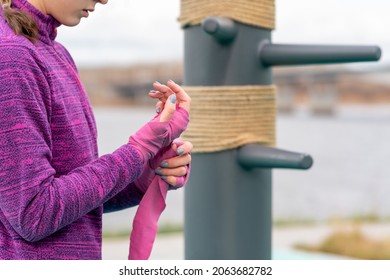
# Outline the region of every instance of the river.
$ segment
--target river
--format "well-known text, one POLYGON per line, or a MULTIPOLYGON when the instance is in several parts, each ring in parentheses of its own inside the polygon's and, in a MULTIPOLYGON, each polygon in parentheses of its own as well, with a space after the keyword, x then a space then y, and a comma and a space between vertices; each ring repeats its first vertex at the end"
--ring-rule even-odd
MULTIPOLYGON (((305 219, 316 220, 373 215, 380 217, 390 217, 390 105, 381 106, 339 106, 333 116, 312 116, 305 107, 296 110, 293 114, 279 114, 277 122, 277 146, 283 149, 308 153, 314 158, 314 166, 309 170, 288 170, 274 169, 273 174, 273 216, 275 220, 301 220, 305 219)), ((130 134, 134 132, 154 115, 153 108, 96 108, 95 113, 99 134, 99 147, 101 155, 111 152, 127 141, 130 134)), ((184 189, 168 193, 167 208, 161 217, 160 224, 178 224, 183 223, 183 216, 184 189)), ((129 209, 118 213, 106 214, 104 218, 104 230, 111 231, 129 229, 135 209, 129 209)))

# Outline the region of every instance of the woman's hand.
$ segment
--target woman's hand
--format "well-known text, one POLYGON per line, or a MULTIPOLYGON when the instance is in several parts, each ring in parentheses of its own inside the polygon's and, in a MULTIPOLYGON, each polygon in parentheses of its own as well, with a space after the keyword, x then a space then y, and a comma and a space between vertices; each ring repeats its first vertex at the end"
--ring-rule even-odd
POLYGON ((158 113, 161 112, 160 121, 166 121, 171 119, 174 113, 174 109, 167 107, 174 103, 171 99, 175 99, 176 103, 176 106, 182 108, 188 112, 190 111, 191 99, 181 86, 180 86, 171 80, 165 85, 161 84, 158 82, 153 83, 153 90, 149 92, 149 96, 155 99, 159 99, 156 105, 156 110, 158 113), (167 102, 168 98, 170 98, 170 102, 167 102), (172 96, 175 95, 176 99, 172 96))
POLYGON ((176 152, 177 156, 167 159, 160 163, 160 166, 155 170, 156 174, 162 176, 162 179, 175 188, 179 188, 184 186, 185 182, 185 177, 189 171, 189 165, 191 161, 191 157, 190 153, 193 147, 191 142, 186 141, 177 146, 177 144, 173 142, 172 149, 176 152))
MULTIPOLYGON (((165 85, 158 82, 153 83, 154 90, 149 92, 149 96, 159 100, 156 105, 156 110, 160 115, 160 121, 169 121, 175 112, 175 108, 171 105, 175 103, 172 100, 176 101, 176 108, 181 108, 188 112, 190 111, 191 99, 181 86, 180 86, 171 80, 165 85)), ((163 161, 155 171, 159 175, 170 185, 176 188, 183 187, 185 182, 185 177, 189 171, 189 165, 191 161, 191 157, 190 153, 193 147, 192 143, 188 142, 184 142, 178 146, 173 142, 172 148, 176 152, 177 156, 163 161)))
POLYGON ((152 85, 156 90, 150 93, 155 95, 155 98, 159 99, 158 105, 162 107, 161 112, 157 114, 154 118, 138 130, 134 135, 130 136, 129 144, 137 148, 143 156, 145 162, 155 156, 161 148, 166 147, 172 143, 174 139, 178 138, 184 131, 187 127, 189 120, 190 98, 184 90, 178 85, 172 81, 168 81, 167 85, 163 85, 157 82, 152 85))

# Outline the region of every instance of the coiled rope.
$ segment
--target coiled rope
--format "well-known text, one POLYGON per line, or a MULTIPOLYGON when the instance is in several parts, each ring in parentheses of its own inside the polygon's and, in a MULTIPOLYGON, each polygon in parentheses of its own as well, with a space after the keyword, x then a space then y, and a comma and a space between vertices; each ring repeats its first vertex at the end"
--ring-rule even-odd
POLYGON ((275 0, 181 0, 181 14, 179 18, 179 21, 183 27, 200 24, 206 16, 221 16, 228 17, 239 22, 250 25, 267 29, 275 29, 275 0))
MULTIPOLYGON (((272 86, 243 86, 185 87, 191 97, 192 102, 189 127, 182 137, 185 140, 191 141, 194 145, 193 152, 215 152, 230 149, 234 149, 242 145, 253 143, 258 143, 269 146, 274 146, 275 140, 276 88, 272 86)), ((275 28, 275 0, 181 0, 181 14, 179 18, 180 24, 184 27, 200 24, 206 16, 220 16, 227 17, 244 24, 271 30, 275 28)))
POLYGON ((192 102, 190 116, 190 123, 188 129, 182 136, 183 140, 191 141, 194 146, 193 152, 197 153, 206 152, 214 152, 236 148, 242 145, 253 143, 259 143, 268 146, 273 146, 275 143, 276 87, 272 86, 229 86, 207 87, 185 87, 186 92, 191 96, 192 102))

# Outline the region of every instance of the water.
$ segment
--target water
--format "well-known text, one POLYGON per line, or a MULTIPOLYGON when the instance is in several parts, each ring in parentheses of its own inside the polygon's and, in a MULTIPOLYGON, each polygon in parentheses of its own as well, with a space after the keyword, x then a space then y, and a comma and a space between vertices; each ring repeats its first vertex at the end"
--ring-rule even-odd
POLYGON ((293 218, 326 219, 333 217, 368 215, 389 216, 390 212, 390 206, 388 199, 390 192, 390 106, 385 106, 376 107, 341 107, 335 117, 322 117, 313 118, 303 114, 291 117, 281 116, 278 120, 278 146, 288 149, 310 153, 314 159, 314 165, 309 171, 275 170, 274 175, 274 218, 293 218))
MULTIPOLYGON (((274 170, 273 191, 273 211, 274 219, 280 220, 295 219, 308 219, 321 220, 336 217, 364 216, 373 214, 384 217, 390 216, 390 204, 387 199, 390 195, 390 105, 365 107, 361 106, 347 106, 339 107, 336 114, 332 116, 312 117, 304 108, 291 115, 279 115, 277 123, 278 147, 283 149, 308 153, 314 158, 314 166, 309 170, 274 170)), ((101 154, 109 153, 127 141, 130 133, 134 132, 154 115, 153 108, 143 108, 139 109, 129 108, 99 108, 95 110, 99 133, 99 145, 101 154)), ((161 218, 161 224, 177 224, 183 222, 183 189, 169 193, 167 201, 167 207, 161 218)), ((104 229, 109 231, 114 230, 129 230, 135 208, 116 213, 106 214, 104 218, 104 229)))

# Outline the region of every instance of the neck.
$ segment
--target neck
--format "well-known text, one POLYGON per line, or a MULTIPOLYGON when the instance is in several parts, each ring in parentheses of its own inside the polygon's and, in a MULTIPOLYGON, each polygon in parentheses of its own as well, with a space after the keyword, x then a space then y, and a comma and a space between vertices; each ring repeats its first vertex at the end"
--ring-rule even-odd
POLYGON ((46 10, 45 4, 43 0, 27 0, 29 3, 42 12, 42 13, 47 14, 47 8, 46 10))

